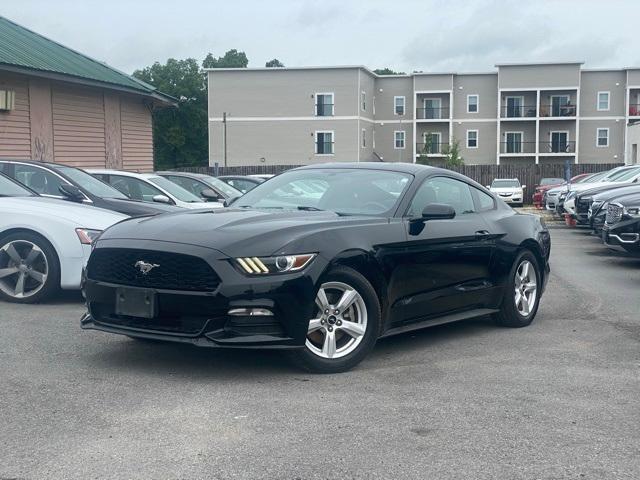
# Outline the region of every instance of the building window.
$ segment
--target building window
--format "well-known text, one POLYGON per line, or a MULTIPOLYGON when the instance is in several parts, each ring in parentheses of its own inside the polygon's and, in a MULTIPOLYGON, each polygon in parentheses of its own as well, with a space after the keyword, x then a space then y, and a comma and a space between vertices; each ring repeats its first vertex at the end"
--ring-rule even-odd
POLYGON ((422 149, 420 153, 425 154, 441 154, 441 132, 423 132, 423 145, 422 149))
POLYGON ((315 116, 334 116, 334 93, 316 93, 315 96, 316 100, 315 109, 315 116))
POLYGON ((319 155, 334 155, 334 131, 316 131, 315 134, 316 142, 315 149, 315 153, 319 155))
POLYGON ((361 134, 361 146, 362 148, 366 148, 366 130, 364 129, 362 129, 361 134))
POLYGON ((394 114, 397 115, 401 116, 405 115, 405 108, 406 100, 405 96, 395 96, 394 99, 394 114))
POLYGON ((504 153, 510 153, 508 154, 518 153, 522 153, 523 142, 522 141, 523 136, 523 132, 505 132, 505 136, 506 140, 504 146, 504 153))
POLYGON ((478 130, 467 130, 467 148, 477 148, 478 146, 478 130))
POLYGON ((366 111, 366 93, 367 92, 363 91, 361 93, 361 105, 362 111, 366 111))
POLYGON ((405 131, 395 131, 394 134, 394 148, 397 149, 405 149, 405 131))
POLYGON ((608 147, 609 145, 609 128, 598 128, 597 131, 597 147, 608 147))
POLYGON ((597 97, 597 110, 600 111, 609 111, 610 109, 610 92, 606 91, 601 91, 603 92, 598 92, 597 97))
POLYGON ((477 113, 478 111, 479 96, 476 94, 472 94, 474 95, 468 95, 467 98, 467 113, 477 113))

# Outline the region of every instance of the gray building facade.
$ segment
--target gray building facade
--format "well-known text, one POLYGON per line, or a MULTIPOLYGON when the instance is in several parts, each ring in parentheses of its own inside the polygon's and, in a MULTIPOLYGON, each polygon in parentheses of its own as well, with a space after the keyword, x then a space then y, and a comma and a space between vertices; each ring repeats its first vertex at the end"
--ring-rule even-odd
POLYGON ((232 166, 269 164, 290 165, 350 161, 391 161, 441 163, 450 144, 457 142, 466 164, 497 164, 588 163, 631 163, 633 147, 626 126, 640 119, 640 68, 596 70, 583 68, 581 62, 531 64, 498 64, 495 72, 471 73, 415 73, 407 75, 380 76, 362 66, 293 68, 208 69, 209 163, 232 166))

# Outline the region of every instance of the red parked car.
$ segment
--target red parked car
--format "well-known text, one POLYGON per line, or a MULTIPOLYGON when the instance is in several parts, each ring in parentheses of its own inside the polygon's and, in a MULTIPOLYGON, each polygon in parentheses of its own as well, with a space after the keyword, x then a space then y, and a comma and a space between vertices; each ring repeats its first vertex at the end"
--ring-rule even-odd
MULTIPOLYGON (((566 183, 564 179, 560 178, 542 178, 539 184, 535 186, 533 198, 533 203, 536 208, 540 209, 544 208, 544 196, 545 192, 554 187, 562 185, 566 183)), ((570 182, 573 183, 591 174, 580 174, 571 178, 570 182)))

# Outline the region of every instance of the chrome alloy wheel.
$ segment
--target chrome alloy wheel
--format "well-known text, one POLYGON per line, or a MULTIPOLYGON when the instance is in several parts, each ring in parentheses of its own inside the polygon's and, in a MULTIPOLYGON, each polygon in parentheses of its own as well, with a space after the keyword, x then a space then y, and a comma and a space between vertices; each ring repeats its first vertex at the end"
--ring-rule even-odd
POLYGON ((25 240, 14 240, 0 247, 0 290, 7 295, 14 298, 26 298, 36 294, 43 288, 46 282, 49 270, 47 258, 41 249, 32 242, 25 240))
POLYGON ((515 278, 515 305, 519 314, 525 317, 529 315, 535 306, 537 295, 537 280, 534 266, 530 261, 526 260, 521 262, 516 271, 515 278))
POLYGON ((328 282, 321 285, 316 297, 316 314, 309 324, 306 342, 306 346, 311 352, 320 357, 331 359, 343 357, 354 351, 361 342, 365 334, 367 326, 367 309, 363 298, 353 287, 341 282, 328 282))

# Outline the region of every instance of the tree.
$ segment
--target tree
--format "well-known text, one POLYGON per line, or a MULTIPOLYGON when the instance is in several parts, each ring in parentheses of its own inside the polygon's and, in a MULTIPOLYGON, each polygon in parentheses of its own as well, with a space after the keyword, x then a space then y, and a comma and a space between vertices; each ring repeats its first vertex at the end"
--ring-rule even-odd
POLYGON ((203 68, 246 68, 248 65, 248 60, 245 52, 240 52, 235 49, 233 49, 226 52, 223 57, 214 58, 212 53, 208 53, 202 63, 203 68))
POLYGON ((460 144, 458 140, 453 137, 451 143, 443 148, 443 153, 445 156, 445 165, 448 167, 455 167, 464 165, 464 160, 460 153, 460 144))
POLYGON ((392 70, 387 67, 386 67, 382 69, 376 69, 372 71, 378 75, 405 75, 405 72, 396 72, 392 70))
POLYGON ((205 77, 196 59, 189 58, 184 60, 170 59, 163 65, 157 62, 150 66, 134 72, 135 77, 154 86, 160 91, 180 100, 178 108, 164 108, 153 112, 154 165, 158 169, 201 165, 205 164, 208 157, 207 120, 207 95, 205 77))
POLYGON ((275 59, 269 60, 271 61, 266 62, 265 67, 270 68, 274 68, 281 67, 279 68, 285 67, 285 65, 277 59, 273 58, 275 59))

